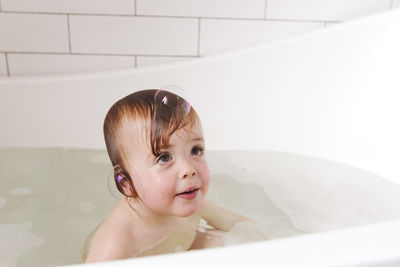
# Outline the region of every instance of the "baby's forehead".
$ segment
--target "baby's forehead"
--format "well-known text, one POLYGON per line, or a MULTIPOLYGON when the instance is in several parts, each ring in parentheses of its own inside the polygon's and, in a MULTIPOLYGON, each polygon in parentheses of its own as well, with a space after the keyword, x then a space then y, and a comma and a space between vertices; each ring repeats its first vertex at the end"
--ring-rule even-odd
MULTIPOLYGON (((135 119, 125 119, 121 125, 120 134, 121 142, 123 146, 134 147, 138 148, 141 147, 140 151, 146 150, 150 152, 152 151, 151 144, 151 136, 150 131, 151 125, 150 120, 141 119, 140 117, 135 119)), ((171 135, 168 138, 168 143, 173 143, 177 142, 191 139, 193 136, 197 138, 203 138, 203 134, 201 124, 197 119, 193 125, 187 123, 182 127, 177 130, 171 135)))
POLYGON ((197 122, 193 125, 187 125, 178 130, 170 137, 170 141, 174 141, 174 139, 191 139, 194 137, 199 138, 203 138, 203 134, 202 129, 200 123, 196 121, 197 122))
POLYGON ((135 143, 148 146, 150 149, 150 125, 145 119, 137 118, 125 118, 122 122, 119 131, 119 136, 123 143, 129 143, 131 144, 135 143))

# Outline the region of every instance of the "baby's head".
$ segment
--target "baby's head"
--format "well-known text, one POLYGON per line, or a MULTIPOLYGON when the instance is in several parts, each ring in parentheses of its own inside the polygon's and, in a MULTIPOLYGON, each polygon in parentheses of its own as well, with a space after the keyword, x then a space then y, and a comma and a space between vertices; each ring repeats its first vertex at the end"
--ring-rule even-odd
POLYGON ((104 123, 104 133, 107 150, 114 169, 114 177, 118 190, 127 197, 138 200, 141 204, 155 212, 165 214, 171 214, 179 216, 188 216, 194 213, 199 207, 208 190, 210 175, 204 153, 204 139, 200 120, 196 112, 185 100, 174 94, 166 91, 144 90, 129 95, 116 102, 107 113, 104 123), (161 99, 156 98, 161 94, 161 99))

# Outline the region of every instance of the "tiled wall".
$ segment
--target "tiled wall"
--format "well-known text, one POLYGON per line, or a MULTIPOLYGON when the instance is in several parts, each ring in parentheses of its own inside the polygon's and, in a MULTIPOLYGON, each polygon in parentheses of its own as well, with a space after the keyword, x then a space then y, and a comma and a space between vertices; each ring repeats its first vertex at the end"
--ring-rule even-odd
POLYGON ((0 0, 0 76, 7 76, 80 72, 145 66, 173 61, 179 61, 229 50, 322 27, 339 22, 400 6, 400 0, 210 0, 34 0, 0 0))

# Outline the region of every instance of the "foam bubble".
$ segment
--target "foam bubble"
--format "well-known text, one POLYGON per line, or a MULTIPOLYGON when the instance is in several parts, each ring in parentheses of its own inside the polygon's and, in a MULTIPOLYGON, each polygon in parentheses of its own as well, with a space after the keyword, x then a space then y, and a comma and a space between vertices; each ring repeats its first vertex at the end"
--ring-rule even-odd
POLYGON ((117 188, 117 187, 115 183, 114 176, 114 169, 112 169, 109 173, 107 177, 107 184, 108 190, 115 199, 120 199, 122 195, 117 188))
POLYGON ((213 227, 208 224, 207 221, 202 218, 201 219, 199 225, 199 227, 201 227, 205 229, 213 229, 213 227))
POLYGON ((184 250, 182 246, 181 245, 177 245, 174 251, 177 252, 183 252, 184 250))
POLYGON ((190 112, 191 106, 185 99, 183 95, 184 91, 180 88, 176 86, 165 86, 160 89, 155 93, 154 97, 154 101, 157 117, 158 118, 164 121, 169 122, 171 118, 174 118, 180 120, 187 116, 190 112))
POLYGON ((10 195, 30 195, 32 191, 31 188, 27 187, 17 187, 19 188, 15 188, 10 191, 10 195))
POLYGON ((1 209, 6 205, 7 201, 5 198, 1 197, 0 198, 0 209, 1 209))
POLYGON ((225 245, 233 245, 251 242, 258 241, 266 240, 267 236, 266 231, 264 231, 261 227, 254 223, 250 221, 242 221, 244 222, 239 222, 235 224, 233 228, 227 233, 223 235, 223 241, 225 245))
POLYGON ((93 211, 96 207, 93 203, 89 202, 84 202, 80 204, 80 209, 81 213, 86 214, 87 214, 93 211))
POLYGON ((17 262, 20 257, 28 251, 36 247, 42 246, 45 243, 43 238, 30 232, 32 225, 31 221, 19 224, 6 224, 0 225, 0 252, 8 257, 1 258, 1 266, 13 266, 17 266, 17 262))

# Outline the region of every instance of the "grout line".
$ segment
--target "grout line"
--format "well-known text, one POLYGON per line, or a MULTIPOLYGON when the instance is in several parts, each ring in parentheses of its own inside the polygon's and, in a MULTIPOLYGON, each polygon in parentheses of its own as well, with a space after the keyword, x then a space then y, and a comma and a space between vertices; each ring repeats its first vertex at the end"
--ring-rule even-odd
POLYGON ((201 18, 199 18, 198 21, 198 36, 197 51, 197 56, 200 56, 200 42, 201 26, 201 18))
MULTIPOLYGON (((193 17, 173 16, 167 16, 147 15, 137 15, 137 17, 161 18, 168 18, 197 19, 204 19, 225 20, 233 20, 254 21, 275 21, 296 22, 306 22, 321 23, 325 21, 323 20, 316 20, 296 19, 275 19, 271 18, 267 19, 261 18, 239 18, 219 17, 193 17)), ((333 22, 338 22, 336 21, 330 21, 333 22)))
POLYGON ((1 2, 1 0, 0 1, 0 13, 2 11, 1 2))
POLYGON ((264 19, 268 18, 267 17, 267 12, 268 0, 265 0, 264 15, 264 19))
POLYGON ((148 54, 114 54, 94 53, 83 53, 75 52, 71 53, 59 52, 32 52, 8 51, 0 51, 0 53, 16 54, 35 55, 72 55, 93 56, 127 56, 134 57, 138 56, 149 57, 169 57, 190 58, 195 58, 199 56, 195 55, 168 55, 148 54))
MULTIPOLYGON (((205 19, 224 20, 234 20, 253 21, 277 21, 296 22, 308 22, 321 23, 325 21, 323 20, 319 20, 291 19, 275 19, 269 18, 271 19, 257 18, 234 18, 224 17, 226 18, 220 17, 192 17, 172 16, 164 16, 146 15, 139 15, 136 17, 146 17, 153 18, 151 17, 162 18, 175 18, 200 19, 198 18, 205 19)), ((333 22, 337 22, 335 21, 330 21, 333 22)))
POLYGON ((71 37, 70 28, 70 15, 67 15, 67 21, 68 33, 69 49, 69 53, 72 53, 71 37))
POLYGON ((111 14, 91 13, 74 13, 68 12, 70 13, 64 12, 56 12, 36 11, 4 11, 5 13, 18 14, 24 14, 43 15, 72 15, 91 16, 105 16, 124 17, 133 17, 133 15, 131 14, 111 14))
MULTIPOLYGON (((98 14, 82 13, 78 13, 44 12, 33 12, 11 11, 3 11, 4 13, 17 14, 23 14, 46 15, 62 15, 85 16, 92 16, 115 17, 133 17, 156 18, 163 18, 186 19, 200 19, 198 18, 204 19, 227 20, 232 20, 255 21, 265 21, 263 20, 272 21, 277 21, 298 22, 307 22, 322 23, 326 21, 322 20, 288 19, 275 19, 253 18, 245 18, 223 17, 204 17, 182 16, 178 16, 144 15, 140 15, 108 14, 98 14)), ((332 22, 338 22, 336 21, 329 21, 332 22)))
MULTIPOLYGON (((324 20, 309 20, 293 19, 274 19, 268 18, 270 19, 266 19, 264 20, 269 21, 286 22, 302 22, 317 23, 321 23, 328 22, 324 20)), ((330 22, 338 22, 340 21, 335 21, 331 20, 333 21, 329 21, 330 22)))
POLYGON ((10 71, 8 58, 8 54, 6 51, 5 56, 6 66, 7 72, 7 76, 10 76, 10 71))
POLYGON ((134 56, 134 67, 137 68, 138 67, 137 64, 137 56, 134 56))
POLYGON ((198 56, 196 55, 151 55, 147 54, 149 55, 143 54, 136 54, 136 56, 147 57, 173 57, 190 58, 195 58, 198 56))
MULTIPOLYGON (((393 9, 394 5, 394 0, 392 0, 391 3, 390 9, 393 9)), ((0 1, 1 1, 2 0, 0 0, 0 1)))
POLYGON ((136 17, 137 13, 137 0, 134 0, 134 14, 136 17))

